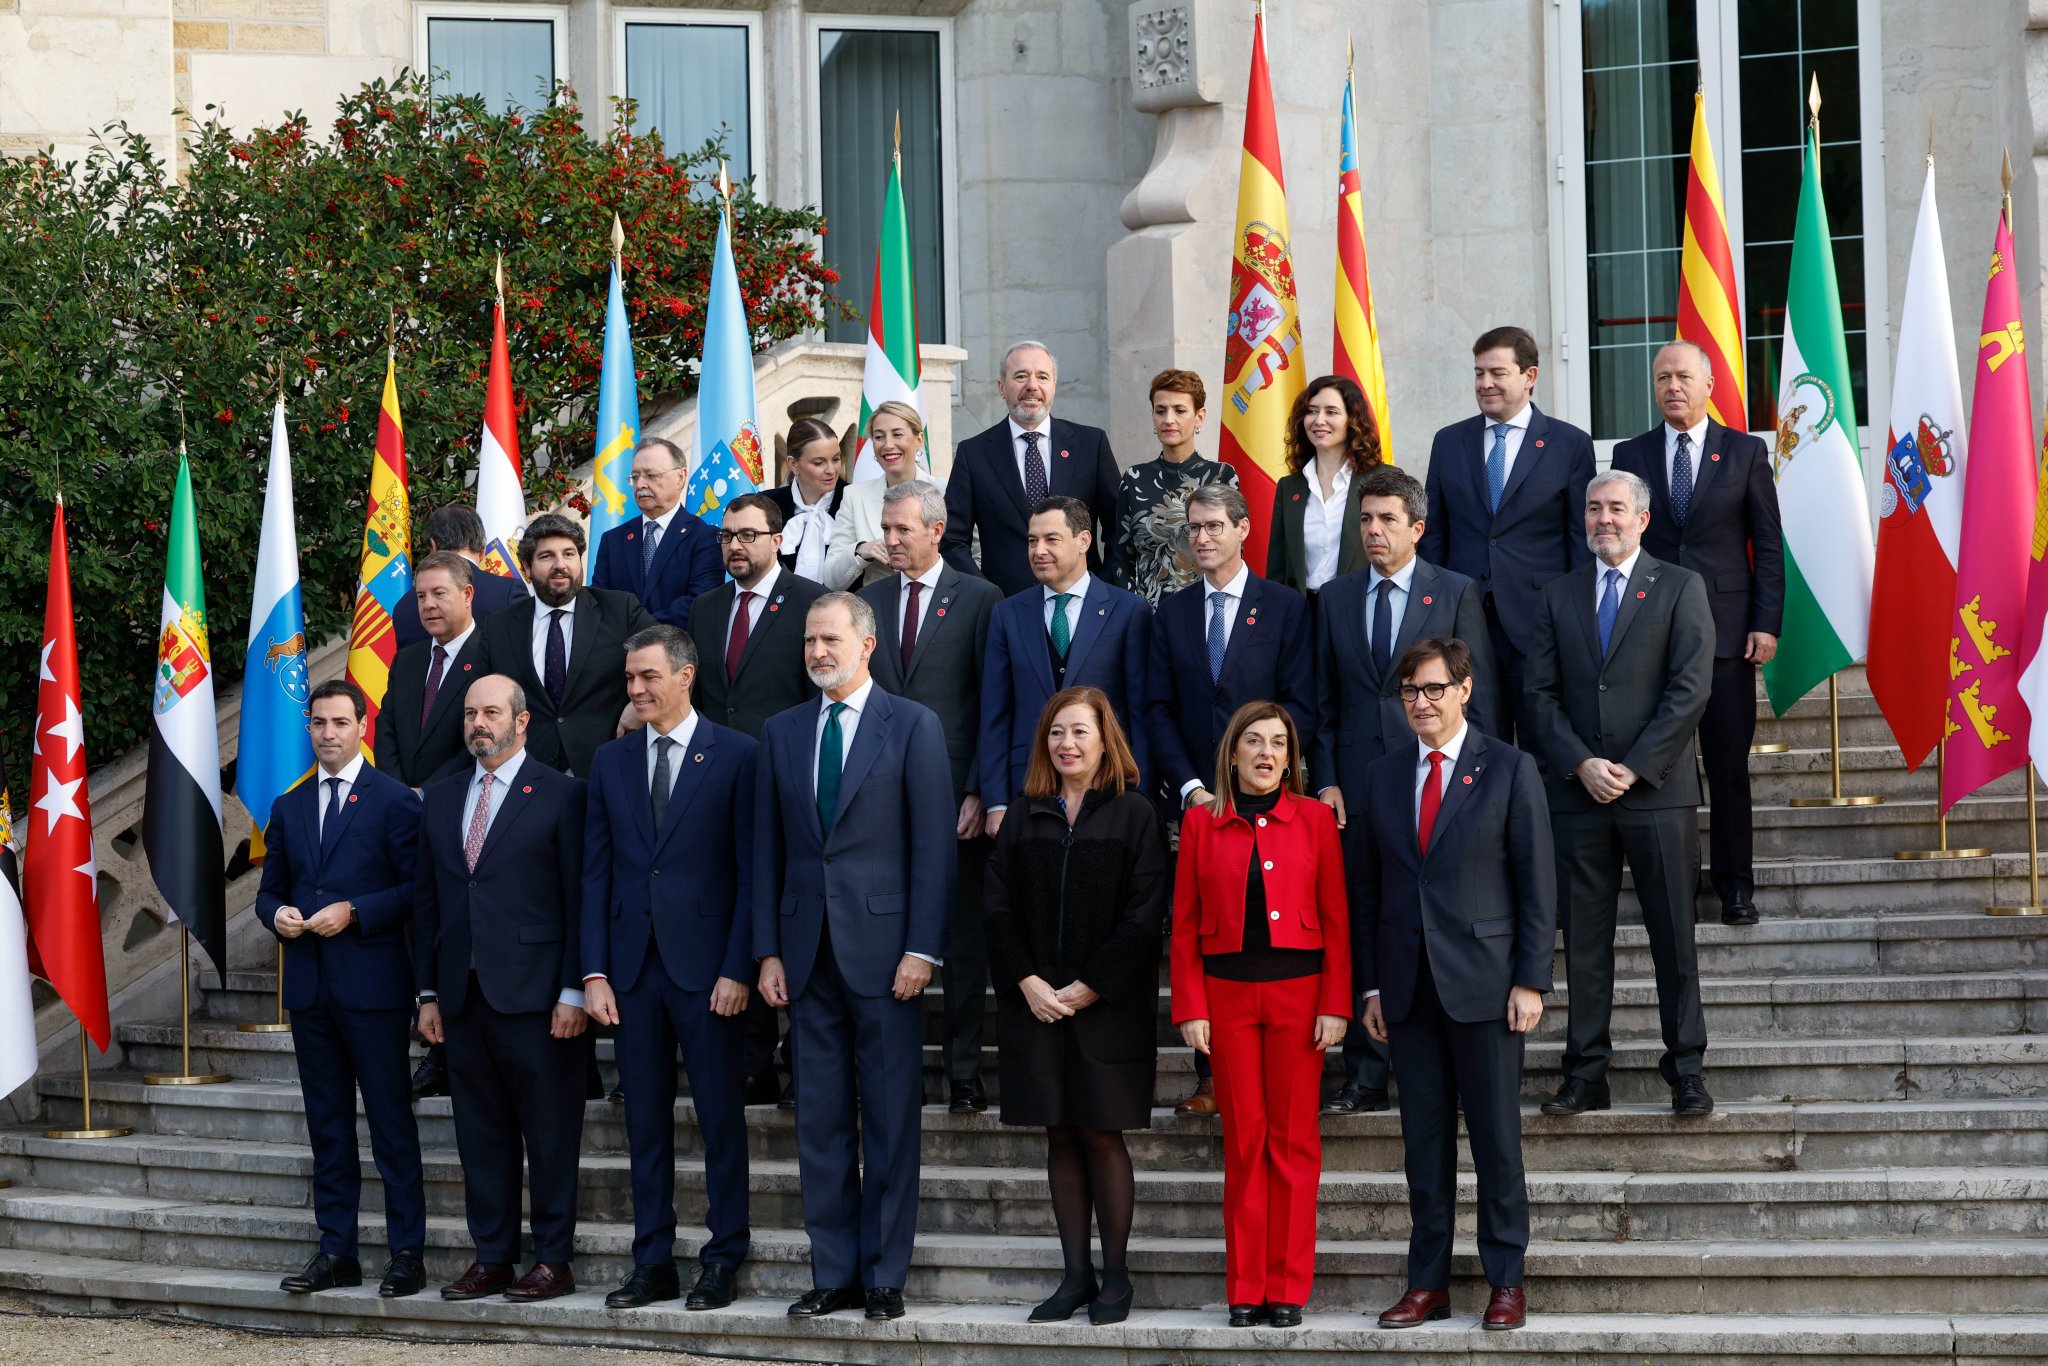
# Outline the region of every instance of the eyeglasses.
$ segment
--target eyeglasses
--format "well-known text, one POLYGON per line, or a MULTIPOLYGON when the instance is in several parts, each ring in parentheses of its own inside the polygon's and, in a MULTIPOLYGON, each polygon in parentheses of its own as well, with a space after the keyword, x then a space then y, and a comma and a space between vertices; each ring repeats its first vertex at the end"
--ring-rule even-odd
POLYGON ((1210 538, 1219 538, 1230 529, 1231 523, 1223 521, 1205 521, 1203 522, 1189 522, 1188 527, 1189 535, 1210 538))
POLYGON ((679 467, 664 471, 630 471, 628 477, 629 486, 652 485, 678 476, 683 472, 679 467))
POLYGON ((1422 696, 1433 702, 1439 701, 1456 685, 1451 683, 1431 683, 1423 685, 1401 685, 1399 689, 1400 698, 1405 703, 1412 703, 1422 696))
POLYGON ((761 539, 778 533, 748 528, 737 531, 721 529, 716 533, 718 544, 729 545, 736 541, 745 546, 751 546, 761 539))

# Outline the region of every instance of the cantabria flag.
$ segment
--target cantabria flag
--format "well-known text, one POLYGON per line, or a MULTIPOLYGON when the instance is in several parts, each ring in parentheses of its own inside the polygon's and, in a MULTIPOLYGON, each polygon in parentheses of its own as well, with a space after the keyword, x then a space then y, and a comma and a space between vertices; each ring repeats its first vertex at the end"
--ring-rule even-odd
MULTIPOLYGON (((902 187, 900 143, 891 163, 869 309, 869 327, 864 364, 861 411, 856 460, 850 481, 881 477, 882 472, 866 434, 874 410, 888 400, 904 402, 922 414, 919 390, 921 371, 910 244, 902 187)), ((922 458, 928 469, 930 457, 928 450, 922 458)))
POLYGON ((1839 294, 1819 176, 1817 117, 1809 131, 1788 284, 1775 457, 1787 576, 1785 615, 1778 653, 1762 670, 1773 709, 1779 716, 1816 685, 1866 653, 1875 555, 1857 439, 1857 424, 1839 294))

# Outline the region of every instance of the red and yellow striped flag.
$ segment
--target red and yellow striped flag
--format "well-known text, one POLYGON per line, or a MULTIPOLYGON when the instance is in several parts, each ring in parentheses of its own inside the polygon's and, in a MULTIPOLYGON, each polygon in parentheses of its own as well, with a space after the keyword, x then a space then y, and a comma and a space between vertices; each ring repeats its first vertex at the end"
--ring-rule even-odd
POLYGON ((1394 462, 1384 362, 1371 287, 1362 208, 1362 184, 1354 110, 1354 83, 1347 49, 1347 78, 1342 105, 1339 190, 1337 225, 1338 242, 1333 359, 1333 372, 1357 381, 1366 396, 1377 431, 1382 461, 1394 462))
POLYGON ((1246 560, 1263 572, 1275 486, 1287 471, 1285 456, 1286 423, 1293 403, 1306 385, 1299 363, 1301 332, 1291 256, 1282 164, 1267 63, 1262 9, 1255 22, 1239 188, 1224 375, 1225 391, 1220 454, 1236 471, 1252 512, 1252 533, 1245 547, 1246 560))
POLYGON ((360 563, 359 583, 355 601, 346 666, 347 679, 362 689, 369 703, 362 744, 365 755, 371 754, 375 726, 397 648, 393 617, 404 595, 413 591, 410 557, 410 515, 407 463, 395 381, 395 356, 387 354, 387 371, 377 429, 360 563))
POLYGON ((1681 283, 1676 338, 1702 347, 1711 362, 1714 386, 1709 405, 1711 418, 1736 431, 1748 431, 1741 313, 1723 202, 1704 110, 1703 93, 1696 92, 1681 264, 1681 283))

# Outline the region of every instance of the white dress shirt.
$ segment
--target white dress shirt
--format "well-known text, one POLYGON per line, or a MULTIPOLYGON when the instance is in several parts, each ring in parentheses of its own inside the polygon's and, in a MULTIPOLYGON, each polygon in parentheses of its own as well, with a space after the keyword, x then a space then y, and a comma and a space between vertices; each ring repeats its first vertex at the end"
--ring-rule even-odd
MULTIPOLYGON (((1462 723, 1460 729, 1440 748, 1445 757, 1441 767, 1439 797, 1446 794, 1469 727, 1462 723)), ((1414 783, 1414 825, 1419 829, 1422 794, 1432 772, 1429 757, 1433 750, 1419 738, 1414 783)), ((1366 999, 1381 995, 1378 988, 1365 992, 1366 999)))
MULTIPOLYGON (((1690 438, 1690 455, 1692 466, 1692 478, 1695 485, 1700 477, 1704 443, 1708 430, 1710 419, 1703 417, 1699 423, 1685 432, 1690 438)), ((1671 486, 1672 472, 1676 454, 1679 431, 1666 422, 1663 427, 1665 472, 1667 491, 1671 486)))
POLYGON ((1395 586, 1389 597, 1390 635, 1388 650, 1391 659, 1392 642, 1398 640, 1405 617, 1418 558, 1411 556, 1407 563, 1392 576, 1383 575, 1376 567, 1370 571, 1370 582, 1366 603, 1366 622, 1368 651, 1379 644, 1371 635, 1381 583, 1390 582, 1395 586))
MULTIPOLYGON (((490 806, 486 810, 486 837, 502 811, 508 794, 527 758, 527 752, 522 745, 494 771, 490 806)), ((488 772, 480 761, 473 765, 472 776, 466 792, 458 834, 466 839, 482 788, 482 778, 488 772)), ((558 996, 558 1003, 579 1008, 584 1007, 585 997, 583 990, 565 987, 558 996)), ((432 993, 421 992, 422 999, 432 999, 432 993)), ((472 936, 484 927, 472 925, 472 936)))
POLYGON ((698 726, 698 713, 693 709, 670 731, 658 733, 652 725, 644 727, 648 737, 646 747, 647 780, 650 797, 658 759, 658 740, 665 738, 675 741, 675 747, 670 753, 669 789, 671 793, 681 769, 683 758, 698 726))
MULTIPOLYGON (((469 626, 441 647, 445 652, 448 666, 452 667, 453 663, 477 628, 477 620, 473 615, 469 626)), ((432 650, 429 649, 429 673, 432 667, 432 650)), ((448 681, 444 671, 443 685, 448 681)))
MULTIPOLYGON (((1213 617, 1215 595, 1221 593, 1228 598, 1223 626, 1224 643, 1227 650, 1231 633, 1240 611, 1250 578, 1249 566, 1241 563, 1237 574, 1223 587, 1219 589, 1213 586, 1205 575, 1198 580, 1204 594, 1202 615, 1204 643, 1206 648, 1209 623, 1213 617)), ((1206 783, 1198 778, 1184 781, 1179 794, 1184 805, 1191 792, 1206 788, 1206 783)))
POLYGON ((536 677, 546 686, 546 656, 551 612, 558 610, 562 611, 561 626, 564 649, 564 666, 566 675, 567 663, 573 651, 574 615, 580 593, 559 609, 553 608, 536 596, 533 601, 536 609, 533 621, 531 641, 532 661, 536 677))
MULTIPOLYGON (((1620 571, 1622 576, 1618 589, 1618 599, 1624 596, 1642 552, 1639 548, 1620 564, 1610 567, 1620 571)), ((1597 621, 1599 603, 1605 592, 1609 566, 1596 559, 1595 563, 1593 603, 1597 621)))
MULTIPOLYGON (((665 513, 652 518, 636 512, 641 524, 639 528, 641 536, 653 542, 653 550, 657 550, 665 540, 671 524, 681 506, 681 499, 665 513), (646 524, 651 521, 655 524, 657 529, 654 534, 650 535, 646 524)), ((638 548, 643 559, 654 552, 643 544, 638 548)))
POLYGON ((1503 488, 1511 477, 1530 423, 1533 408, 1526 401, 1520 411, 1498 423, 1488 420, 1482 430, 1482 456, 1488 455, 1492 451, 1496 427, 1504 423, 1507 427, 1503 488))
MULTIPOLYGON (((1070 643, 1077 634, 1083 604, 1089 589, 1092 576, 1084 570, 1075 583, 1064 591, 1070 597, 1065 609, 1070 643)), ((1042 622, 1046 631, 1050 634, 1053 617, 1054 601, 1060 592, 1049 585, 1042 585, 1043 599, 1042 622)))
POLYGON ((723 654, 731 635, 738 614, 743 608, 748 611, 748 626, 749 638, 759 626, 767 604, 772 601, 774 587, 782 571, 779 562, 771 561, 771 568, 753 588, 746 588, 735 582, 734 604, 729 612, 725 635, 717 644, 722 668, 723 654))
POLYGON ((1026 469, 1027 444, 1023 436, 1027 430, 1035 430, 1039 436, 1038 449, 1045 471, 1049 493, 1052 479, 1052 462, 1057 456, 1052 447, 1050 428, 1052 419, 1048 409, 1039 426, 1034 429, 1024 428, 1012 418, 1008 423, 1014 459, 1021 486, 1027 488, 1026 469))
POLYGON ((795 511, 784 527, 784 553, 794 556, 794 573, 821 582, 828 546, 834 529, 835 517, 830 510, 831 494, 814 503, 806 503, 799 482, 793 480, 790 489, 795 511))
POLYGON ((330 781, 338 779, 340 784, 337 801, 344 803, 350 799, 364 763, 363 757, 359 751, 338 773, 330 774, 324 768, 320 771, 316 805, 316 837, 324 842, 324 826, 331 789, 329 785, 330 781))
MULTIPOLYGON (((839 717, 842 749, 842 773, 846 756, 850 754, 861 718, 874 687, 871 676, 842 701, 844 708, 839 717)), ((821 696, 813 746, 813 790, 815 796, 818 772, 818 756, 822 748, 825 727, 835 701, 828 696, 821 696)), ((906 950, 907 955, 935 965, 941 965, 942 959, 906 950)))
POLYGON ((909 587, 912 581, 922 585, 919 602, 918 636, 920 640, 933 608, 938 583, 944 568, 944 560, 936 558, 924 573, 915 576, 899 572, 899 612, 895 639, 899 652, 904 634, 904 618, 909 606, 909 587))
POLYGON ((1337 574, 1343 538, 1343 526, 1353 474, 1348 460, 1341 464, 1332 480, 1333 490, 1329 499, 1322 496, 1320 479, 1312 461, 1302 471, 1307 482, 1309 495, 1303 518, 1303 542, 1307 569, 1306 586, 1315 592, 1337 574))

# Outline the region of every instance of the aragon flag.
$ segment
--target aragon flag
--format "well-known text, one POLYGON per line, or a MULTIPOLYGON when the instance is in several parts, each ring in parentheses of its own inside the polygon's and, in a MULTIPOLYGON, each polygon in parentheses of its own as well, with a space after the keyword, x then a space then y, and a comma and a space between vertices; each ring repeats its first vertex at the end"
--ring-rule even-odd
POLYGON ((152 877, 172 914, 189 929, 223 976, 226 968, 225 887, 217 713, 196 515, 188 461, 181 450, 173 506, 159 630, 143 825, 143 841, 152 877))
POLYGON ((353 610, 346 666, 346 678, 364 692, 368 707, 361 745, 366 758, 373 754, 375 728, 397 649, 394 618, 404 596, 413 591, 410 551, 411 512, 408 471, 395 384, 395 353, 387 352, 387 370, 369 484, 357 590, 353 610))

